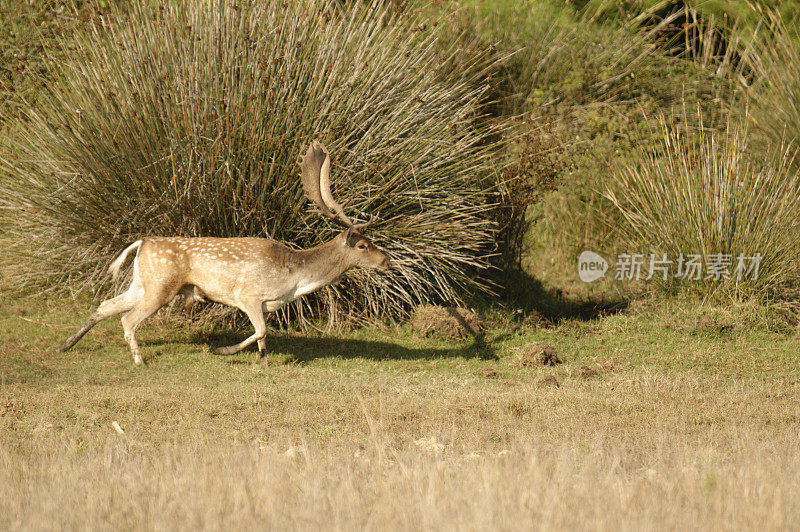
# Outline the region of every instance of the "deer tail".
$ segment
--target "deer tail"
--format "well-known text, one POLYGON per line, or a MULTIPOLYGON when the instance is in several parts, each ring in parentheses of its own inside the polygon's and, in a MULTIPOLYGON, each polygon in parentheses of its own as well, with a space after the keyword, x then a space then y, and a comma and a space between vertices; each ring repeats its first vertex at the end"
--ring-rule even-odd
POLYGON ((114 281, 118 278, 120 269, 125 261, 128 255, 132 250, 137 249, 142 245, 143 241, 140 239, 135 242, 124 249, 114 261, 110 265, 108 270, 111 274, 114 281))

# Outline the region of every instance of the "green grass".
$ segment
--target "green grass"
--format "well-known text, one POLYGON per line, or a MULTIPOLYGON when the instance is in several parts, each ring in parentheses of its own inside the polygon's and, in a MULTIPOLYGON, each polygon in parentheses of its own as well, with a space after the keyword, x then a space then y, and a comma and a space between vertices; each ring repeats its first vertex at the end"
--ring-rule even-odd
POLYGON ((755 306, 733 309, 654 301, 619 314, 588 321, 567 319, 550 329, 518 327, 505 313, 496 314, 482 350, 469 343, 418 338, 408 328, 363 329, 340 335, 271 332, 268 369, 253 365, 258 355, 253 350, 230 357, 214 357, 208 349, 240 335, 223 327, 190 326, 163 315, 145 324, 138 334, 147 366, 133 366, 116 319, 100 324, 72 351, 58 355, 53 349, 90 311, 83 301, 18 299, 3 295, 0 326, 0 526, 79 526, 88 524, 139 529, 154 518, 165 527, 190 518, 212 526, 287 518, 290 529, 309 525, 334 526, 325 516, 334 504, 338 526, 358 526, 374 512, 385 514, 386 526, 402 526, 420 518, 439 526, 456 518, 454 507, 470 513, 486 505, 498 524, 534 519, 524 501, 555 489, 563 496, 552 500, 543 524, 613 522, 626 516, 644 524, 668 521, 696 526, 739 526, 762 518, 788 524, 800 509, 779 493, 793 490, 792 471, 800 472, 797 442, 800 414, 795 397, 800 388, 800 337, 794 327, 755 306), (518 351, 540 341, 555 346, 563 363, 554 367, 520 367, 518 351), (624 511, 627 489, 644 482, 638 503, 624 511), (768 513, 748 490, 759 490, 774 503, 768 513), (253 517, 240 506, 248 501, 271 509, 253 517), (730 496, 738 503, 734 515, 721 511, 730 496), (558 389, 537 384, 547 375, 558 379, 558 389), (695 512, 702 516, 695 524, 684 519, 695 512), (437 492, 435 500, 425 500, 426 489, 437 492), (595 369, 597 374, 584 378, 584 367, 595 369), (542 465, 529 470, 529 460, 542 465), (779 462, 786 471, 771 470, 779 462))

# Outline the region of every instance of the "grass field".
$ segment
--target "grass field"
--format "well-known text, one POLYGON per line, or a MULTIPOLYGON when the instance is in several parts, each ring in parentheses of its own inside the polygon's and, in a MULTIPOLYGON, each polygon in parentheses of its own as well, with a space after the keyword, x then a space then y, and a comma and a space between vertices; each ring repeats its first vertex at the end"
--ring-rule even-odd
POLYGON ((252 366, 256 352, 216 358, 207 348, 233 339, 228 331, 184 325, 162 315, 143 327, 139 336, 147 366, 134 367, 116 320, 102 323, 68 354, 55 354, 54 346, 84 319, 89 304, 54 300, 14 299, 5 295, 0 326, 0 529, 258 527, 351 529, 414 528, 477 529, 558 528, 792 528, 800 515, 800 363, 800 338, 792 326, 760 315, 757 309, 726 310, 671 303, 639 304, 625 312, 588 321, 565 320, 553 328, 515 327, 500 317, 482 347, 420 338, 404 327, 355 331, 345 336, 272 332, 269 369, 252 366), (520 365, 520 349, 534 342, 550 343, 564 362, 552 368, 520 365))

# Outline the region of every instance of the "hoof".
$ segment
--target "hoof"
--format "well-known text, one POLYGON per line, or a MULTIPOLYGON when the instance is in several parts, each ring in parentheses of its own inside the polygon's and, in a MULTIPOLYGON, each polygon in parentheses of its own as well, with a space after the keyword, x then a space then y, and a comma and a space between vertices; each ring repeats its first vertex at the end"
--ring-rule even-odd
POLYGON ((219 347, 221 348, 216 348, 212 350, 213 355, 224 356, 228 356, 233 354, 237 352, 237 351, 229 348, 223 347, 219 347))
POLYGON ((77 341, 73 340, 73 338, 69 338, 63 342, 56 348, 57 352, 62 353, 67 351, 73 347, 77 341))

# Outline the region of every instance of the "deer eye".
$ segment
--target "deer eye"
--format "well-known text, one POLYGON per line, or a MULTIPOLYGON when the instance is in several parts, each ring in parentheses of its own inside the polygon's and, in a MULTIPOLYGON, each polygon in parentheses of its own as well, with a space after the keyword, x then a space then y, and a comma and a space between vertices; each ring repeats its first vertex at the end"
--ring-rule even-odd
POLYGON ((367 245, 365 242, 361 242, 357 244, 356 247, 359 250, 366 250, 368 246, 367 245))

